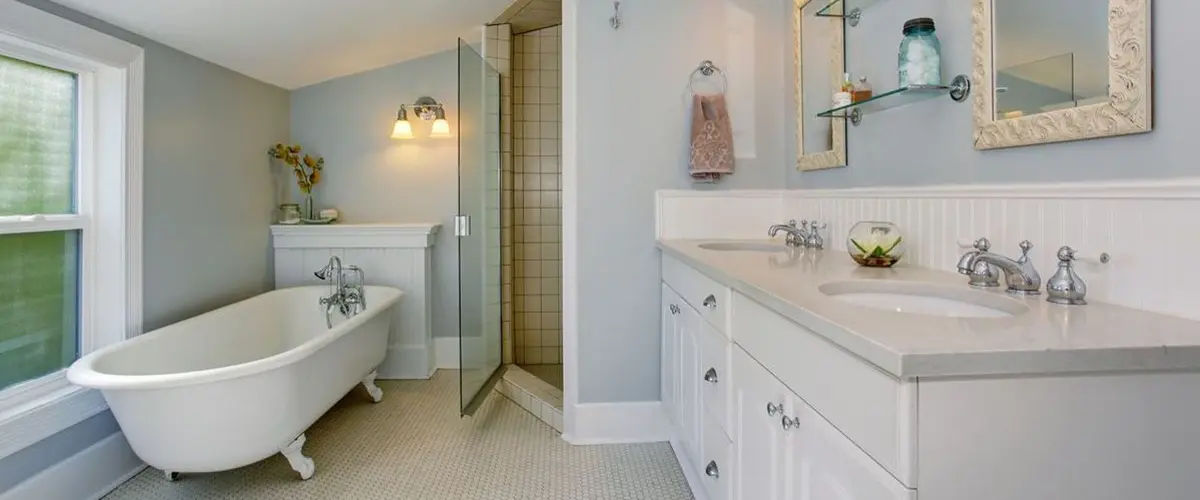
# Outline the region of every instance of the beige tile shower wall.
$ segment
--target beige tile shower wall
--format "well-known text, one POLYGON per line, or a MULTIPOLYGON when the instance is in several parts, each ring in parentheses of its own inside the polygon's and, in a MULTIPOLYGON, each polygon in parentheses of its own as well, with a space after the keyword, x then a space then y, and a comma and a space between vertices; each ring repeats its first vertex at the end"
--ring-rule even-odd
POLYGON ((561 79, 560 75, 561 39, 559 26, 513 36, 514 169, 513 199, 515 350, 515 362, 519 364, 556 364, 562 362, 561 195, 561 79))
POLYGON ((504 364, 514 363, 513 256, 513 157, 513 105, 512 58, 513 54, 511 28, 509 24, 489 25, 486 29, 485 58, 499 72, 501 80, 500 86, 501 140, 500 144, 501 164, 501 207, 500 215, 501 237, 501 308, 502 330, 502 360, 504 364))

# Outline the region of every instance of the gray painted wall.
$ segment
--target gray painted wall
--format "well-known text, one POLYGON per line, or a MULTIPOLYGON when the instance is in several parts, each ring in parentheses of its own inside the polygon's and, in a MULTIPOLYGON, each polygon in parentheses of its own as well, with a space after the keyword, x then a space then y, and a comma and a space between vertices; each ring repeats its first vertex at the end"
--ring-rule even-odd
POLYGON ((578 220, 563 223, 579 225, 578 304, 579 400, 583 403, 659 400, 659 254, 654 245, 654 191, 665 188, 692 188, 686 173, 688 146, 688 76, 702 60, 709 59, 729 68, 729 61, 749 55, 755 59, 754 71, 730 72, 730 85, 752 86, 756 94, 752 112, 756 125, 756 159, 738 161, 737 173, 714 188, 782 188, 792 157, 785 154, 785 96, 790 93, 790 79, 782 62, 790 58, 789 3, 776 0, 657 0, 622 3, 622 12, 628 21, 616 32, 604 21, 613 14, 611 2, 579 1, 577 42, 578 78, 578 220), (752 34, 749 38, 738 34, 739 29, 752 34))
MULTIPOLYGON (((288 140, 288 92, 188 55, 44 0, 19 0, 25 3, 142 46, 146 49, 145 142, 144 324, 147 331, 271 289, 274 280, 267 226, 273 215, 270 178, 264 151, 272 143, 288 140)), ((107 411, 0 461, 0 493, 41 470, 84 449, 116 431, 116 423, 107 411)))
MULTIPOLYGON (((849 168, 800 174, 789 168, 789 188, 838 188, 858 186, 1020 182, 1042 182, 1138 178, 1165 178, 1200 175, 1189 152, 1195 133, 1189 121, 1200 114, 1200 100, 1190 97, 1199 74, 1188 57, 1200 41, 1200 33, 1188 21, 1200 15, 1200 4, 1185 2, 1155 3, 1154 24, 1155 130, 1149 134, 982 152, 973 149, 971 103, 956 104, 946 98, 923 102, 867 116, 861 126, 849 128, 849 168)), ((959 0, 909 0, 902 2, 880 2, 865 12, 861 25, 848 30, 848 65, 851 72, 868 74, 878 90, 895 82, 894 70, 902 22, 918 15, 935 17, 941 45, 944 77, 971 72, 971 39, 970 2, 959 0)), ((794 155, 795 141, 788 138, 789 155, 794 155)))
POLYGON ((429 122, 423 122, 410 113, 416 138, 410 141, 394 140, 390 137, 399 105, 412 103, 422 96, 430 96, 445 104, 452 131, 457 138, 457 53, 452 50, 294 90, 291 97, 291 137, 312 153, 321 155, 327 160, 322 183, 315 191, 318 205, 337 207, 346 222, 440 222, 443 226, 437 237, 433 253, 434 276, 433 325, 435 336, 458 336, 458 249, 453 234, 453 217, 457 212, 458 141, 454 139, 428 139, 429 122))

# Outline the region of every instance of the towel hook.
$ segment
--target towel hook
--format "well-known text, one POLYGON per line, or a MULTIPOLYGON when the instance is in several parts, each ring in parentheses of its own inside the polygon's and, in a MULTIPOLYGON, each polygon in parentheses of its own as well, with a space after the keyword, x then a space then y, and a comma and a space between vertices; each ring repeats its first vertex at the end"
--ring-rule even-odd
POLYGON ((728 79, 724 70, 717 66, 710 60, 704 60, 691 74, 689 80, 689 90, 696 95, 695 86, 697 73, 708 78, 716 74, 720 75, 722 84, 720 88, 722 93, 726 92, 728 88, 728 79))
POLYGON ((610 19, 610 24, 614 30, 618 30, 621 26, 622 23, 620 9, 620 1, 614 1, 614 15, 610 19))

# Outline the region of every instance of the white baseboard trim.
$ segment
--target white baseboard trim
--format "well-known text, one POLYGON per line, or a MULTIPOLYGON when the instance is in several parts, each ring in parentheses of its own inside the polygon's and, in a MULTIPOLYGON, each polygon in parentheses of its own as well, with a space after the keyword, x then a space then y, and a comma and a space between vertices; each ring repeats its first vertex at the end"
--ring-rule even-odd
POLYGON ((388 352, 384 362, 378 368, 378 378, 390 380, 405 379, 429 379, 437 367, 431 365, 432 354, 425 345, 393 345, 388 347, 388 352))
POLYGON ((697 469, 689 461, 683 451, 684 449, 682 442, 677 437, 671 437, 670 444, 695 500, 708 500, 707 494, 697 469))
POLYGON ((563 435, 563 439, 575 445, 668 442, 671 437, 670 425, 660 401, 648 402, 602 403, 577 404, 570 414, 574 420, 573 425, 565 426, 572 431, 563 435))
POLYGON ((98 500, 147 467, 135 454, 121 432, 117 432, 17 485, 0 496, 0 500, 86 499, 98 500))
POLYGON ((460 367, 459 340, 457 337, 434 337, 435 359, 435 364, 437 369, 457 369, 460 367))

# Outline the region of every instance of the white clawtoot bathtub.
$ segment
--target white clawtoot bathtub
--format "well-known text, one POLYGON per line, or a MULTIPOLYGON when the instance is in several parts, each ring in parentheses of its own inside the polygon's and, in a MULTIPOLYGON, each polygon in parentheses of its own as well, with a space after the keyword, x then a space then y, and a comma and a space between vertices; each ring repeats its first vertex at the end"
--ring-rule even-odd
POLYGON ((244 466, 282 452, 304 480, 310 478, 315 468, 312 460, 302 455, 303 432, 358 383, 362 382, 377 402, 383 394, 374 384, 375 369, 384 359, 387 350, 390 310, 403 293, 391 287, 366 286, 366 310, 348 319, 335 312, 332 329, 326 326, 325 308, 317 302, 330 291, 328 286, 309 286, 272 291, 99 350, 80 359, 69 368, 68 378, 73 384, 100 389, 133 450, 145 463, 165 471, 172 481, 181 473, 222 471, 244 466))

